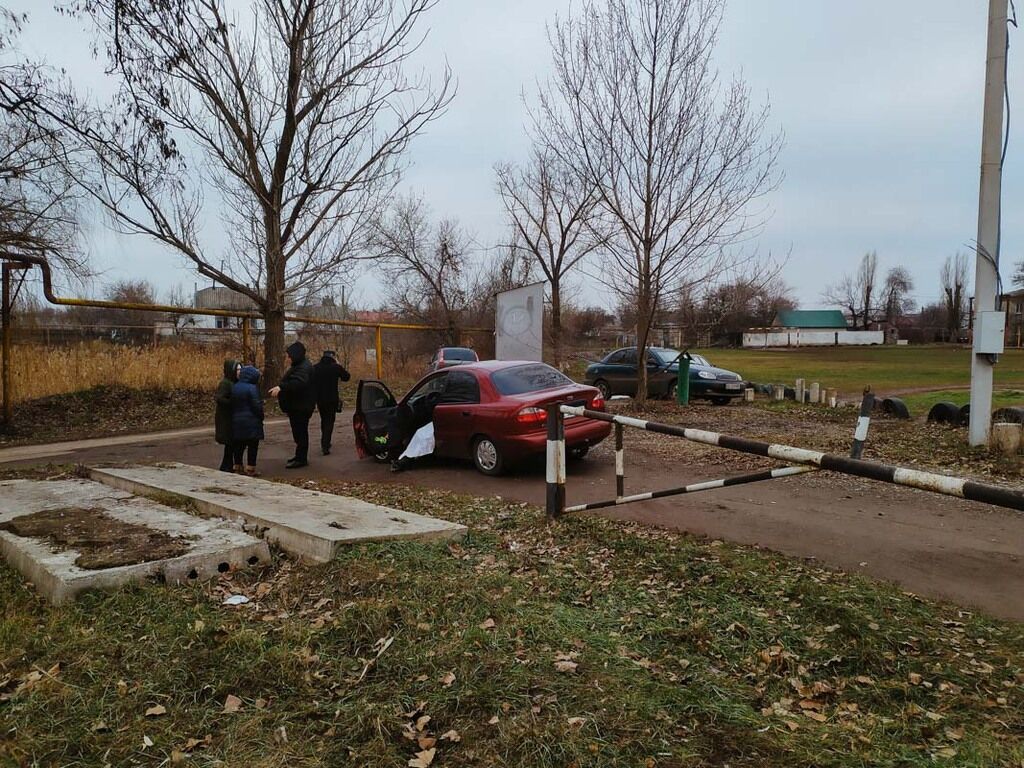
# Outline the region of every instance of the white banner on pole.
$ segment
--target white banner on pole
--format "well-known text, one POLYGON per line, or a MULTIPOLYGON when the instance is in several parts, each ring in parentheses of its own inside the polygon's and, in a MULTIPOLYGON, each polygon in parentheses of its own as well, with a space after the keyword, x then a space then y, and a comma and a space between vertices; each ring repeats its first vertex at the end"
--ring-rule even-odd
POLYGON ((541 361, 543 357, 543 313, 544 283, 540 282, 498 294, 495 324, 496 334, 495 351, 497 360, 524 360, 541 361))

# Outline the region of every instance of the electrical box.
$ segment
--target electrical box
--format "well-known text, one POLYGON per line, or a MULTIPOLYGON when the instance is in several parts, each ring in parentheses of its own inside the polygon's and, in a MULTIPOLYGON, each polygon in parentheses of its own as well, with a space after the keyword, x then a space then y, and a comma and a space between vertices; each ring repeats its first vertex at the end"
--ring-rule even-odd
POLYGON ((974 330, 973 351, 977 354, 1003 354, 1004 347, 1005 311, 982 311, 977 313, 974 330))

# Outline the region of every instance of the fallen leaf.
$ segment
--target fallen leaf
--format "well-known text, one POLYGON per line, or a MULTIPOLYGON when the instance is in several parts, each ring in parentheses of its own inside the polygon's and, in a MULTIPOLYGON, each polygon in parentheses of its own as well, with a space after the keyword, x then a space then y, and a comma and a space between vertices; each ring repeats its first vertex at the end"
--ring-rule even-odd
POLYGON ((489 725, 497 725, 500 720, 500 718, 496 715, 495 714, 488 722, 489 725))
POLYGON ((147 708, 144 713, 145 717, 158 717, 164 715, 167 711, 165 707, 161 705, 157 705, 147 708))
POLYGON ((456 680, 456 676, 453 672, 449 671, 439 680, 445 688, 450 687, 456 680))
POLYGON ((867 676, 861 675, 855 676, 855 681, 862 684, 867 685, 874 685, 873 679, 867 676))
POLYGON ((432 719, 429 715, 423 715, 416 720, 415 725, 416 730, 423 731, 432 719))
POLYGON ((417 739, 417 743, 421 750, 428 749, 435 746, 437 739, 433 737, 427 736, 421 736, 417 739))
POLYGON ((956 741, 963 739, 965 732, 963 727, 951 728, 947 728, 944 730, 946 737, 956 741))
POLYGON ((790 720, 786 720, 785 723, 790 730, 793 731, 797 730, 799 728, 799 724, 795 721, 790 720))
POLYGON ((109 732, 110 728, 104 721, 99 721, 91 726, 90 730, 95 733, 109 732))
POLYGON ((913 685, 920 685, 922 681, 922 676, 917 673, 909 673, 908 678, 909 682, 913 685))
POLYGON ((119 680, 117 684, 117 690, 119 695, 122 696, 126 695, 128 692, 128 686, 125 680, 119 680))
POLYGON ((147 736, 149 735, 144 735, 143 740, 143 749, 154 746, 154 742, 147 736))
POLYGON ((417 630, 424 631, 429 631, 431 628, 431 624, 424 622, 419 622, 416 626, 417 630))
POLYGON ((223 711, 225 713, 234 713, 238 712, 242 705, 242 700, 234 695, 229 694, 225 700, 223 711))
POLYGON ((282 745, 288 743, 288 738, 285 726, 282 725, 274 731, 274 740, 276 744, 282 745))
POLYGON ((171 764, 181 764, 185 762, 187 758, 185 753, 176 749, 172 749, 170 760, 171 764))
POLYGON ((826 722, 828 718, 822 713, 809 710, 806 710, 802 712, 805 716, 818 722, 826 722))
POLYGON ((448 731, 441 735, 440 739, 446 741, 457 742, 461 742, 461 735, 455 730, 453 729, 448 731))
POLYGON ((567 724, 572 727, 579 727, 586 723, 586 718, 582 717, 571 717, 567 719, 567 724))
POLYGON ((427 768, 432 764, 436 751, 435 747, 417 753, 415 758, 409 760, 407 764, 410 768, 427 768))
POLYGON ((487 630, 495 628, 496 624, 493 618, 488 618, 478 626, 480 629, 487 630))
POLYGON ((566 660, 562 660, 554 662, 555 670, 561 673, 574 673, 579 665, 575 662, 566 660))

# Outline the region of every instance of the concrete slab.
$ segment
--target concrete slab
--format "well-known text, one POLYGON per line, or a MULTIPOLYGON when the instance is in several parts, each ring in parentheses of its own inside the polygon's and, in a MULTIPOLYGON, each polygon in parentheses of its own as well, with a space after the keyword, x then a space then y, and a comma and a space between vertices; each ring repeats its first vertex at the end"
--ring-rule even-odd
POLYGON ((204 514, 244 519, 245 528, 293 555, 321 562, 332 560, 342 546, 353 543, 397 539, 460 539, 466 534, 466 526, 382 506, 351 498, 179 463, 159 465, 92 469, 91 474, 94 479, 120 489, 136 493, 173 493, 191 499, 204 514))
POLYGON ((92 481, 78 479, 50 481, 17 480, 0 482, 0 524, 26 522, 31 515, 52 510, 75 510, 94 520, 140 526, 167 534, 184 553, 170 558, 113 567, 83 568, 75 564, 85 552, 49 543, 46 539, 19 535, 0 529, 0 554, 47 598, 58 605, 87 590, 112 588, 154 578, 173 583, 210 578, 227 571, 270 562, 270 554, 266 543, 247 534, 237 526, 220 519, 196 517, 172 508, 92 481))

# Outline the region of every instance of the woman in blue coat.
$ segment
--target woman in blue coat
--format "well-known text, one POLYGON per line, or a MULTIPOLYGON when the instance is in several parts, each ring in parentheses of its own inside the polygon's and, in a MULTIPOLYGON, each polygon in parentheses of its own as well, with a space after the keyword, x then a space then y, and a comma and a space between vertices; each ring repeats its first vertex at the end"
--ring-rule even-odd
POLYGON ((239 381, 232 387, 232 432, 234 440, 234 471, 241 473, 243 469, 243 455, 247 453, 247 462, 243 471, 250 476, 255 476, 259 442, 264 439, 264 405, 258 386, 260 371, 252 366, 244 366, 239 375, 239 381))

